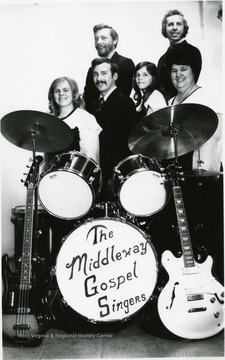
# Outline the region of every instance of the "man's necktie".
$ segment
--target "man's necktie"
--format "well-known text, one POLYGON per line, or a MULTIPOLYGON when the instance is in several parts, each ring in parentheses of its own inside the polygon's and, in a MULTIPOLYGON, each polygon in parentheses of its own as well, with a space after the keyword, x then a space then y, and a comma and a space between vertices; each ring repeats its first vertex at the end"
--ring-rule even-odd
POLYGON ((98 101, 96 109, 96 115, 101 111, 104 105, 105 101, 103 97, 100 97, 100 99, 98 101))

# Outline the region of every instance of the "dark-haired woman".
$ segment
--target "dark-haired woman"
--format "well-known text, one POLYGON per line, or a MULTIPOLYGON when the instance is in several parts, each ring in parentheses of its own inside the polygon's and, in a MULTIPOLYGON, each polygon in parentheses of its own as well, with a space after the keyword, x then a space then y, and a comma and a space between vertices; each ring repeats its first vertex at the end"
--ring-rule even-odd
POLYGON ((133 88, 134 92, 133 97, 136 107, 136 111, 140 114, 140 118, 148 115, 157 110, 167 106, 167 102, 160 85, 157 69, 155 64, 150 62, 146 61, 145 62, 141 62, 136 65, 134 74, 133 83, 133 88))

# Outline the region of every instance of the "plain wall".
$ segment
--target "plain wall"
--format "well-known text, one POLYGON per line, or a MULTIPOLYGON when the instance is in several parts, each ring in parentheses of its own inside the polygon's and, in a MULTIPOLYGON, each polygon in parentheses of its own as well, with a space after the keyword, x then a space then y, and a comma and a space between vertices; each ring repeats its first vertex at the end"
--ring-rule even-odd
MULTIPOLYGON (((0 118, 11 112, 19 110, 35 110, 43 112, 48 112, 48 104, 47 95, 50 84, 58 76, 68 76, 77 80, 81 93, 83 90, 87 71, 93 58, 98 57, 94 45, 92 28, 96 24, 102 22, 112 25, 119 32, 119 43, 117 49, 119 53, 133 59, 134 63, 146 60, 156 63, 169 46, 168 40, 161 35, 161 21, 165 13, 170 9, 178 9, 184 13, 190 27, 187 41, 199 48, 203 58, 203 67, 199 82, 201 86, 207 87, 222 105, 222 91, 223 87, 222 72, 222 22, 216 17, 222 1, 99 1, 24 1, 9 1, 0 1, 1 65, 1 95, 0 118)), ((14 254, 14 226, 11 220, 11 212, 14 207, 26 204, 26 189, 19 179, 25 179, 24 173, 32 155, 31 151, 20 148, 7 141, 1 133, 1 201, 2 253, 14 254)))

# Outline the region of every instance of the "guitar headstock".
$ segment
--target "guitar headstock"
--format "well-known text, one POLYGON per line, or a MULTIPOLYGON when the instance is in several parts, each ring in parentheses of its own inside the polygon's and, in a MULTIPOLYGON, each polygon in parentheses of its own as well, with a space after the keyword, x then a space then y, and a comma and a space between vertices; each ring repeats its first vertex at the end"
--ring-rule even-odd
POLYGON ((179 181, 184 180, 183 175, 182 166, 179 166, 176 162, 172 162, 170 163, 169 163, 165 171, 166 173, 167 180, 171 181, 173 187, 174 186, 179 186, 179 181))
POLYGON ((33 189, 38 179, 38 175, 40 164, 42 163, 43 159, 43 157, 41 156, 36 156, 33 161, 31 166, 27 166, 30 168, 29 172, 25 181, 23 181, 25 186, 31 189, 33 189))

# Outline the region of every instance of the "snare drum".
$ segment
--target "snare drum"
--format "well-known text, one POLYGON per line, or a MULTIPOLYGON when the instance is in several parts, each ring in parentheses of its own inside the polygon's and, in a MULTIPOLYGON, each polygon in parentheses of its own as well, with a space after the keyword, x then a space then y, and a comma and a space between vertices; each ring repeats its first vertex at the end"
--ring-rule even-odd
POLYGON ((114 168, 113 175, 114 193, 116 193, 119 199, 121 206, 129 213, 135 216, 143 217, 150 216, 159 211, 166 205, 168 198, 168 190, 164 180, 160 172, 160 168, 157 160, 139 154, 137 155, 133 155, 126 158, 122 161, 114 168))
POLYGON ((106 217, 87 221, 68 235, 59 252, 56 264, 56 276, 59 288, 65 303, 72 309, 92 322, 105 322, 126 320, 141 309, 150 299, 156 284, 158 272, 158 265, 155 250, 148 236, 142 231, 135 226, 119 219, 106 217))
POLYGON ((59 218, 66 219, 77 219, 87 214, 93 206, 94 199, 100 190, 101 186, 101 169, 95 161, 76 151, 65 153, 56 156, 50 169, 43 176, 39 183, 38 192, 40 201, 43 207, 51 214, 59 218))

